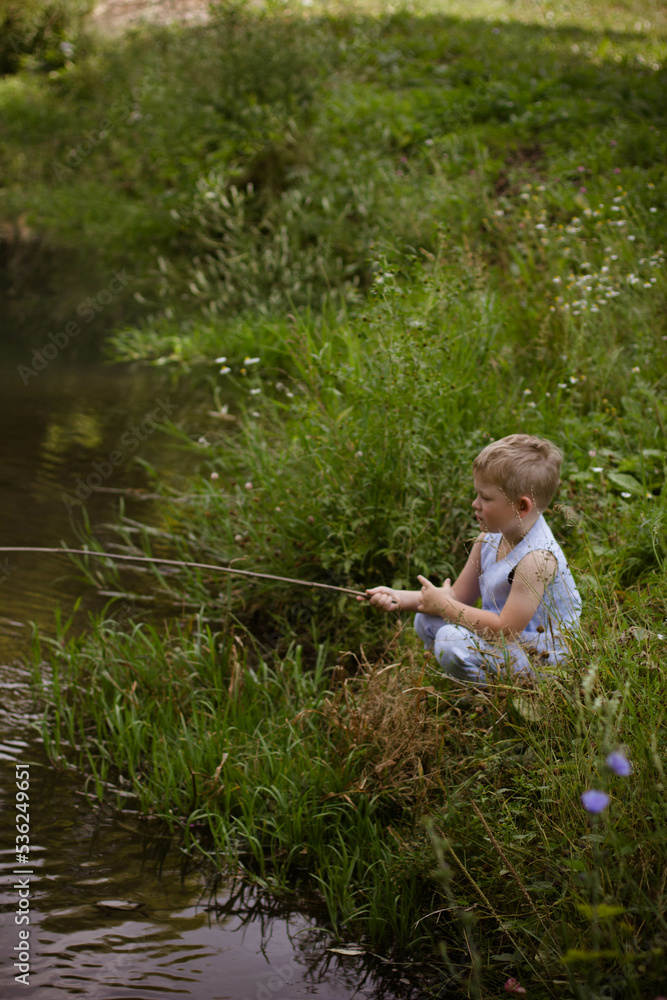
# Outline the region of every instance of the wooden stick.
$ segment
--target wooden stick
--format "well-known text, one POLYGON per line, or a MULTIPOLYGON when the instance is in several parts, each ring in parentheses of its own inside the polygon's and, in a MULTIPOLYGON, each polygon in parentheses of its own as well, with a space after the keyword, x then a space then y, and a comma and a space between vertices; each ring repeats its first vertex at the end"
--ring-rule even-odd
POLYGON ((269 574, 229 567, 153 557, 116 554, 92 550, 82 549, 35 547, 0 547, 0 552, 24 552, 54 554, 60 553, 90 556, 126 561, 132 561, 148 563, 158 563, 172 566, 193 568, 266 579, 314 588, 328 589, 334 591, 345 593, 367 599, 366 593, 351 589, 318 582, 290 578, 269 574))

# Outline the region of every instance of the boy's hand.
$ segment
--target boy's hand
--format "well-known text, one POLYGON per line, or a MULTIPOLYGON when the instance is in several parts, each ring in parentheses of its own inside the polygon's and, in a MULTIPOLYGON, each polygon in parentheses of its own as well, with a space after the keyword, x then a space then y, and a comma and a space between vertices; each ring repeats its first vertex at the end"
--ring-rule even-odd
MULTIPOLYGON (((366 594, 371 605, 385 611, 399 611, 401 608, 398 592, 386 586, 378 586, 378 587, 367 589, 366 594)), ((361 601, 365 598, 358 597, 357 600, 361 601)))
POLYGON ((420 601, 417 610, 422 613, 443 617, 445 616, 447 606, 453 598, 451 582, 449 578, 444 581, 443 586, 439 588, 434 585, 426 578, 422 576, 418 576, 418 580, 422 584, 420 601))

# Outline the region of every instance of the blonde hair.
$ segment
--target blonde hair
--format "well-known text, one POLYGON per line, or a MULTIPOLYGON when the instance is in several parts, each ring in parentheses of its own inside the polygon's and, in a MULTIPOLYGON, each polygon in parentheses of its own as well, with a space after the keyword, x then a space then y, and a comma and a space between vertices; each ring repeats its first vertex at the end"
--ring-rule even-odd
POLYGON ((513 501, 525 495, 530 496, 539 511, 543 511, 547 507, 560 483, 560 471, 563 455, 560 449, 550 441, 526 434, 513 434, 489 444, 478 454, 473 463, 473 471, 504 492, 508 500, 513 501))

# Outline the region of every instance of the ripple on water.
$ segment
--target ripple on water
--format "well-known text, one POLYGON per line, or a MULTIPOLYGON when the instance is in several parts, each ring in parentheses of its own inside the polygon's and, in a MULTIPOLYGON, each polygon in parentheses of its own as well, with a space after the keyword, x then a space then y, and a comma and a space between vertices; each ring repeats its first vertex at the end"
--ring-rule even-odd
MULTIPOLYGON (((206 871, 187 866, 178 846, 149 824, 97 814, 84 796, 85 780, 80 773, 51 765, 37 736, 38 710, 31 691, 29 670, 15 658, 27 650, 31 619, 51 634, 54 610, 59 602, 70 608, 79 584, 67 557, 12 556, 9 577, 0 554, 1 611, 0 657, 10 662, 0 668, 0 910, 0 999, 61 1000, 65 997, 134 1000, 185 997, 197 1000, 293 1000, 315 996, 329 1000, 408 997, 405 987, 375 974, 375 967, 326 951, 331 939, 307 908, 295 909, 232 879, 220 883, 215 900, 210 898, 206 871), (30 761, 30 905, 30 986, 14 982, 13 950, 18 941, 14 823, 15 764, 30 761)), ((36 379, 19 396, 15 371, 0 377, 0 411, 6 431, 0 439, 0 482, 6 544, 56 546, 73 535, 61 494, 92 461, 105 459, 134 414, 143 414, 158 391, 153 375, 113 371, 58 374, 55 370, 36 379)), ((108 497, 91 497, 90 505, 95 516, 112 511, 108 497)), ((132 483, 130 470, 114 478, 113 487, 132 483)))

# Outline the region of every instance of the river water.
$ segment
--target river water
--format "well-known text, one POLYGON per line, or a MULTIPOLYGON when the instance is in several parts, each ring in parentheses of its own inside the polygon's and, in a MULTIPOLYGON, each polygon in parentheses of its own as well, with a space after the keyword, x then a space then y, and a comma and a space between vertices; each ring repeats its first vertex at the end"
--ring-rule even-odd
MULTIPOLYGON (((329 950, 333 945, 321 915, 296 910, 233 879, 214 878, 210 869, 193 865, 164 831, 149 827, 129 809, 121 815, 106 815, 88 798, 82 774, 50 764, 41 742, 25 659, 32 622, 53 635, 56 608, 69 615, 76 597, 83 596, 82 610, 101 606, 101 599, 80 582, 67 556, 13 555, 7 561, 0 552, 0 900, 0 996, 61 1000, 65 996, 121 1000, 179 997, 203 1000, 292 1000, 306 996, 345 1000, 354 997, 416 997, 402 970, 366 956, 342 955, 329 950), (22 784, 25 764, 29 773, 29 867, 17 857, 16 776, 22 784), (28 950, 19 934, 28 929, 28 950), (17 981, 26 965, 29 977, 17 981)), ((55 361, 33 375, 20 374, 15 351, 0 372, 0 475, 1 545, 76 546, 82 510, 76 498, 90 492, 85 505, 94 527, 117 517, 118 491, 146 486, 145 474, 134 458, 147 459, 166 477, 185 473, 187 460, 159 428, 166 412, 196 428, 196 413, 204 413, 206 392, 171 385, 166 375, 149 368, 109 367, 75 355, 55 361)), ((143 519, 150 516, 150 503, 128 497, 126 514, 143 519)))

